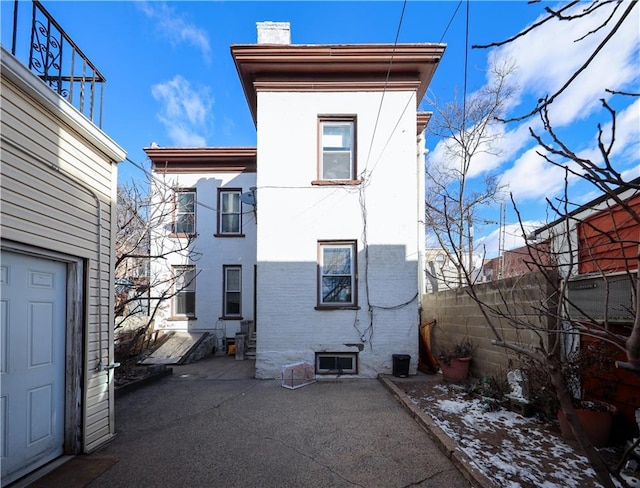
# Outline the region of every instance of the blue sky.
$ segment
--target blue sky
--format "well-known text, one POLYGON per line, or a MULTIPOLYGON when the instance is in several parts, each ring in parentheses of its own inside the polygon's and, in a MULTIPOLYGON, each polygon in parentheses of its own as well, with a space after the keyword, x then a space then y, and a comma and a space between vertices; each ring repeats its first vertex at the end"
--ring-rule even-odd
MULTIPOLYGON (((383 2, 371 1, 277 2, 215 1, 139 2, 125 1, 65 2, 44 0, 43 4, 107 79, 104 102, 103 130, 125 150, 132 161, 148 167, 143 148, 155 142, 162 146, 255 146, 256 133, 229 50, 230 45, 256 43, 256 21, 290 21, 292 42, 298 44, 394 43, 400 24, 398 42, 445 42, 448 48, 430 86, 430 95, 443 102, 452 98, 455 89, 462 90, 465 70, 466 1, 408 1, 404 9, 401 1, 383 2)), ((519 67, 514 81, 520 89, 508 112, 515 115, 527 112, 538 98, 552 92, 582 60, 596 36, 581 43, 572 42, 579 35, 571 24, 557 22, 516 43, 493 50, 468 49, 467 92, 472 93, 486 83, 486 70, 489 58, 507 56, 519 67)), ((640 68, 639 55, 640 7, 632 16, 596 65, 582 75, 575 87, 556 102, 552 115, 562 133, 584 154, 593 152, 598 121, 605 123, 597 99, 605 97, 604 88, 639 92, 640 68)), ((537 118, 503 127, 500 156, 479 158, 472 171, 479 181, 486 172, 497 172, 517 200, 526 221, 545 221, 544 198, 556 195, 562 188, 562 177, 536 154, 528 127, 540 128, 537 118)), ((503 40, 533 22, 549 3, 470 1, 469 6, 469 45, 503 40)), ((614 104, 621 122, 618 126, 616 165, 629 176, 639 176, 640 102, 617 98, 614 104)), ((2 45, 9 47, 13 1, 2 0, 2 45)), ((132 164, 125 162, 119 165, 120 181, 126 181, 140 174, 132 164)), ((577 203, 584 203, 596 195, 576 184, 573 192, 577 203)), ((439 140, 428 139, 429 161, 435 164, 440 154, 439 140)), ((498 227, 493 224, 476 230, 476 236, 487 236, 498 227)), ((487 210, 482 217, 498 221, 498 209, 487 210)), ((27 2, 21 2, 21 20, 28 19, 27 2)), ((507 211, 507 223, 516 222, 515 212, 507 211)), ((431 110, 425 101, 419 108, 431 110)))

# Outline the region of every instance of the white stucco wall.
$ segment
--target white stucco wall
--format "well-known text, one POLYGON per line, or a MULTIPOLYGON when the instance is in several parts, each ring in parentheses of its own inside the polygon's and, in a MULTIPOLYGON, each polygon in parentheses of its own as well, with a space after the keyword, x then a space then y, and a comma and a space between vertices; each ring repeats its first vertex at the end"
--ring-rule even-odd
POLYGON ((417 157, 415 92, 386 92, 379 118, 378 111, 382 97, 381 92, 340 93, 322 92, 302 93, 258 92, 258 152, 257 317, 257 347, 256 376, 260 378, 279 377, 283 365, 299 361, 314 362, 316 352, 358 352, 358 376, 371 377, 392 371, 392 354, 411 354, 411 372, 415 374, 418 356, 418 258, 421 251, 420 222, 423 218, 420 212, 422 197, 418 197, 424 176, 424 168, 417 157), (364 174, 364 183, 356 186, 311 186, 317 178, 318 114, 357 115, 357 174, 364 174), (358 310, 317 310, 317 241, 334 239, 358 241, 358 310), (368 245, 368 260, 365 255, 365 238, 368 245), (363 222, 366 217, 366 237, 363 231, 363 222))
MULTIPOLYGON (((156 175, 174 188, 196 188, 196 228, 197 236, 193 241, 192 259, 187 259, 179 253, 169 254, 166 259, 152 261, 151 270, 152 279, 163 273, 168 277, 172 266, 177 265, 195 265, 197 274, 196 283, 196 320, 170 320, 171 312, 171 301, 167 300, 161 305, 156 318, 156 326, 163 329, 196 331, 225 328, 227 337, 235 337, 235 333, 240 331, 240 320, 219 320, 223 313, 223 265, 242 265, 242 320, 254 320, 254 269, 256 253, 256 221, 252 206, 242 204, 243 218, 242 231, 245 237, 215 237, 217 230, 217 203, 218 188, 242 188, 242 192, 248 192, 256 183, 256 173, 204 173, 156 175)), ((175 244, 176 238, 152 239, 152 246, 168 246, 175 244)), ((170 229, 170 221, 166 221, 165 229, 170 229)), ((167 205, 173 205, 172 199, 167 199, 167 205)))

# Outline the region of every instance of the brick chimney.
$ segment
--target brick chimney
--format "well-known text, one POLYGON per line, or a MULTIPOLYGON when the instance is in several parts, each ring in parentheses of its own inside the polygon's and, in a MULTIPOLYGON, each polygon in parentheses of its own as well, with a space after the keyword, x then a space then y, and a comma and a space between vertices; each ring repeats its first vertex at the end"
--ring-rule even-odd
POLYGON ((258 44, 291 44, 290 27, 290 22, 277 22, 265 21, 265 22, 256 22, 257 30, 257 40, 258 44))

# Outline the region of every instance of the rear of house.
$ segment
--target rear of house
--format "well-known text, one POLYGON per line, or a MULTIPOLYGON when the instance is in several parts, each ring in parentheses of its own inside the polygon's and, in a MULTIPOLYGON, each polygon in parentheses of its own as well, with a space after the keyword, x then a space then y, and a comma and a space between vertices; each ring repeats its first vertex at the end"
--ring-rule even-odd
POLYGON ((125 158, 125 152, 94 124, 2 47, 1 58, 1 143, 2 214, 1 263, 1 336, 0 347, 2 484, 6 485, 64 454, 77 454, 90 452, 109 440, 115 433, 113 401, 113 262, 112 249, 118 162, 125 158))
POLYGON ((251 147, 183 148, 161 147, 157 144, 144 150, 151 161, 154 177, 152 196, 152 215, 153 227, 151 243, 151 282, 156 284, 157 296, 163 296, 167 299, 152 302, 156 328, 167 331, 179 331, 200 334, 209 333, 217 338, 214 348, 222 348, 235 339, 235 334, 241 331, 243 323, 252 322, 254 305, 255 237, 256 220, 254 187, 256 180, 256 149, 251 147))
POLYGON ((288 23, 259 25, 259 45, 233 45, 231 49, 258 132, 257 151, 257 197, 258 201, 256 315, 257 344, 256 377, 278 378, 284 365, 303 361, 314 365, 317 375, 370 377, 392 372, 393 354, 411 355, 411 373, 416 373, 420 292, 423 288, 424 215, 424 128, 429 117, 416 111, 444 51, 444 44, 384 45, 296 45, 288 43, 288 23))
POLYGON ((258 23, 258 44, 230 46, 232 54, 257 131, 257 147, 252 149, 253 161, 248 161, 248 148, 145 148, 157 177, 175 193, 164 205, 174 206, 166 222, 157 223, 162 235, 152 246, 152 255, 169 248, 187 250, 152 260, 152 276, 166 276, 168 299, 159 308, 156 323, 166 329, 192 331, 223 330, 226 338, 233 339, 245 320, 256 333, 256 377, 277 378, 287 364, 305 362, 311 364, 316 373, 330 377, 372 377, 392 371, 394 355, 412 356, 409 371, 416 373, 420 295, 424 287, 424 131, 430 114, 416 112, 446 47, 441 44, 378 45, 290 45, 289 23, 258 23), (227 157, 238 151, 234 165, 227 157), (238 226, 224 229, 232 221, 238 226))

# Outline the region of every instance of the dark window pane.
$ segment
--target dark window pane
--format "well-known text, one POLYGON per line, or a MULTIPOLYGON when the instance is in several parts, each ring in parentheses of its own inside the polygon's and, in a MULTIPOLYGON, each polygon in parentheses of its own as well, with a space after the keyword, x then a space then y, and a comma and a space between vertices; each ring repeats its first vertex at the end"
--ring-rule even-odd
POLYGON ((322 284, 322 299, 323 303, 352 303, 351 282, 351 277, 332 277, 323 277, 322 284))
POLYGON ((227 299, 226 306, 226 315, 240 315, 240 293, 234 292, 228 292, 226 295, 227 299))
POLYGON ((348 370, 353 369, 353 362, 352 358, 344 357, 338 357, 336 358, 337 362, 337 369, 344 370, 348 370))
POLYGON ((319 357, 318 359, 319 369, 324 370, 330 370, 335 369, 335 358, 331 357, 319 357))
POLYGON ((181 315, 195 315, 195 292, 179 292, 175 298, 175 313, 181 315))

